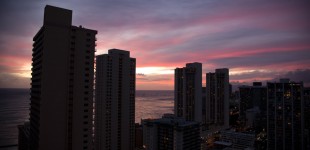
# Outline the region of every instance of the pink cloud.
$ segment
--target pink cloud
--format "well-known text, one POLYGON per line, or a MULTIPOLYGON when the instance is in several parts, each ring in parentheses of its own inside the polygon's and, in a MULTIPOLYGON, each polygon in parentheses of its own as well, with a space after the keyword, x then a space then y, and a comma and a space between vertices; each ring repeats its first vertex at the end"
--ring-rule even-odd
POLYGON ((11 71, 16 71, 23 67, 24 66, 28 64, 29 65, 31 65, 31 59, 27 58, 28 57, 19 56, 15 56, 5 55, 7 56, 2 55, 1 57, 0 55, 0 66, 4 66, 8 68, 11 71))
MULTIPOLYGON (((197 1, 190 3, 168 1, 166 2, 124 2, 125 4, 114 2, 97 3, 87 2, 78 2, 73 5, 66 2, 58 2, 56 3, 74 9, 74 22, 99 31, 97 44, 98 54, 106 53, 109 48, 117 48, 131 51, 131 57, 137 58, 137 67, 181 67, 190 62, 203 62, 203 71, 212 71, 216 68, 226 67, 247 69, 284 70, 292 70, 300 68, 310 68, 310 62, 300 58, 310 49, 309 40, 309 28, 308 14, 309 2, 246 2, 242 1, 226 2, 213 2, 197 1), (274 61, 261 63, 257 60, 252 65, 248 59, 239 64, 219 63, 230 58, 253 58, 257 59, 267 53, 275 54, 274 61), (289 53, 301 53, 293 58, 278 58, 276 54, 289 53)), ((13 14, 4 14, 4 16, 15 16, 22 19, 12 19, 13 17, 5 17, 4 23, 6 31, 1 30, 0 42, 0 67, 3 68, 0 73, 7 72, 12 73, 23 72, 23 65, 31 65, 31 51, 32 37, 42 24, 42 13, 44 1, 30 11, 22 10, 16 7, 13 14), (24 28, 19 28, 22 23, 24 28)), ((168 80, 149 80, 137 79, 137 85, 140 89, 147 88, 173 88, 173 77, 168 80)), ((11 6, 19 6, 18 3, 11 6)), ((29 8, 33 4, 28 4, 29 8)), ((243 81, 254 79, 250 78, 243 81)), ((12 8, 4 8, 10 10, 12 8)))

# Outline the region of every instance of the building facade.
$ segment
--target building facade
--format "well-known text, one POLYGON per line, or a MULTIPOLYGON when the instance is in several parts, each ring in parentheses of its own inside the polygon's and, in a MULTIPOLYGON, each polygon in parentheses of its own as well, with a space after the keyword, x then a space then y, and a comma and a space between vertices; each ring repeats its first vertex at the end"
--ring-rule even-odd
POLYGON ((29 150, 29 145, 30 141, 29 143, 30 126, 29 122, 26 122, 22 125, 18 125, 18 150, 29 150))
POLYGON ((134 143, 135 135, 134 137, 135 129, 135 79, 136 59, 130 57, 129 51, 114 49, 112 49, 106 54, 96 56, 96 79, 95 102, 95 144, 96 150, 133 150, 135 142, 134 143))
POLYGON ((206 129, 206 123, 205 125, 206 121, 206 110, 207 112, 206 107, 206 87, 202 87, 202 121, 201 119, 202 123, 202 127, 201 125, 203 131, 204 130, 206 129))
POLYGON ((267 147, 269 150, 273 150, 275 149, 280 150, 289 149, 302 150, 304 149, 303 142, 303 128, 304 130, 303 121, 303 83, 301 82, 298 83, 289 81, 289 79, 281 79, 280 82, 268 82, 267 84, 268 100, 267 98, 268 105, 267 109, 268 113, 267 120, 267 139, 268 137, 267 147))
POLYGON ((304 88, 304 118, 305 136, 304 141, 305 149, 310 149, 310 88, 308 87, 306 88, 304 88))
POLYGON ((239 118, 243 124, 243 125, 248 124, 252 124, 252 123, 247 121, 250 121, 246 119, 247 113, 245 113, 253 110, 253 108, 259 108, 259 114, 255 117, 258 118, 258 116, 261 123, 259 123, 260 125, 261 126, 257 128, 263 129, 263 127, 266 131, 267 125, 267 88, 266 86, 262 86, 262 83, 260 82, 255 82, 254 81, 253 86, 240 86, 239 89, 240 97, 239 114, 239 118))
POLYGON ((187 66, 186 67, 180 68, 176 68, 175 71, 175 80, 174 84, 175 84, 174 88, 175 88, 174 112, 177 117, 182 117, 186 119, 188 121, 194 121, 201 122, 202 120, 202 86, 202 64, 200 63, 189 63, 185 65, 187 66))
POLYGON ((226 67, 222 69, 217 69, 216 68, 215 73, 207 73, 206 76, 206 114, 206 124, 218 126, 223 126, 221 127, 228 128, 229 126, 229 71, 226 67))
POLYGON ((143 129, 143 143, 146 150, 199 150, 201 146, 200 133, 200 122, 187 121, 183 118, 165 114, 161 119, 147 119, 142 121, 143 129))
MULTIPOLYGON (((230 148, 234 150, 241 150, 250 149, 254 149, 255 135, 254 133, 246 133, 230 131, 221 131, 220 134, 220 141, 213 142, 215 143, 215 145, 221 145, 225 147, 230 147, 226 149, 228 149, 230 148)), ((218 146, 214 146, 216 147, 218 146)))
POLYGON ((30 150, 81 150, 92 149, 93 94, 93 86, 95 42, 97 31, 71 25, 72 19, 72 11, 47 5, 45 8, 43 25, 33 39, 32 67, 31 90, 30 127, 30 150))

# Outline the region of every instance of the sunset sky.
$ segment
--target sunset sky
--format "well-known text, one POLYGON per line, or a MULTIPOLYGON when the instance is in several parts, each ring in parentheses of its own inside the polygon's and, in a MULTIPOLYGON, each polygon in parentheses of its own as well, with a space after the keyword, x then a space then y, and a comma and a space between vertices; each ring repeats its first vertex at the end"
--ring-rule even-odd
POLYGON ((108 49, 115 48, 129 50, 131 57, 137 58, 137 90, 173 90, 174 72, 175 67, 181 67, 190 62, 203 62, 203 82, 205 82, 205 73, 213 71, 217 68, 230 68, 230 82, 237 85, 248 84, 253 81, 269 81, 284 77, 288 77, 296 81, 304 81, 306 86, 310 86, 310 1, 289 1, 245 0, 145 0, 88 0, 73 1, 54 0, 1 0, 0 5, 0 88, 29 88, 31 75, 32 39, 43 23, 44 8, 46 4, 73 10, 73 25, 97 30, 97 54, 107 53, 108 49))

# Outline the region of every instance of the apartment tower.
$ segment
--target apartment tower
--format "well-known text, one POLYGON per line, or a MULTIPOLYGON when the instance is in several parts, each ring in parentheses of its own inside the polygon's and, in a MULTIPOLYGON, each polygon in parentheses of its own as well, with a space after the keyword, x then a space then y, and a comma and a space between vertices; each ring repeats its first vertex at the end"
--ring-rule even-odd
POLYGON ((244 85, 239 87, 240 95, 239 115, 239 118, 244 126, 246 124, 251 120, 247 120, 246 116, 248 115, 246 110, 250 110, 254 108, 259 108, 259 114, 257 114, 255 118, 259 120, 259 122, 255 123, 256 126, 259 125, 261 129, 265 129, 266 131, 267 125, 267 88, 266 86, 262 86, 262 82, 255 82, 254 81, 253 86, 248 86, 244 85))
POLYGON ((196 63, 190 63, 186 64, 186 67, 180 68, 176 68, 175 71, 175 89, 174 112, 177 117, 182 117, 187 121, 192 121, 201 122, 202 120, 202 68, 202 64, 200 63, 194 62, 196 63))
POLYGON ((305 149, 310 149, 310 87, 305 87, 304 90, 304 123, 305 133, 304 131, 305 135, 305 139, 304 141, 305 149))
POLYGON ((93 150, 92 146, 93 96, 93 82, 95 43, 95 37, 97 31, 71 25, 72 19, 72 11, 47 5, 45 8, 43 25, 33 39, 32 68, 31 89, 30 128, 30 150, 93 150))
POLYGON ((229 127, 229 71, 226 67, 222 69, 217 69, 216 68, 215 73, 207 73, 206 76, 206 112, 206 124, 218 126, 221 126, 225 128, 229 127))
POLYGON ((100 55, 96 56, 96 70, 95 111, 95 146, 96 150, 134 150, 135 116, 135 77, 136 59, 130 57, 129 51, 114 49, 110 49, 107 54, 100 55))
POLYGON ((268 105, 267 110, 268 114, 267 119, 267 138, 268 136, 267 149, 272 150, 276 149, 279 150, 289 149, 296 150, 304 150, 303 139, 304 130, 303 120, 304 116, 303 109, 303 82, 292 82, 288 79, 280 79, 280 82, 267 82, 267 92, 268 96, 267 101, 268 105))

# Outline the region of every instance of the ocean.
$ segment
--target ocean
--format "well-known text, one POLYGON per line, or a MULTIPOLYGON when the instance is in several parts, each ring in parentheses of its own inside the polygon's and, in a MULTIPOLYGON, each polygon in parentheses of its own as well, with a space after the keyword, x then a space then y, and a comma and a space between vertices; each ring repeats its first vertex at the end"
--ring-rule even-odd
MULTIPOLYGON (((25 121, 29 119, 30 97, 30 89, 0 89, 0 150, 17 150, 18 134, 17 125, 21 124, 25 121)), ((136 93, 136 99, 135 122, 140 123, 141 119, 152 118, 159 118, 165 113, 173 113, 173 102, 174 96, 173 91, 147 91, 138 90, 136 93)))

